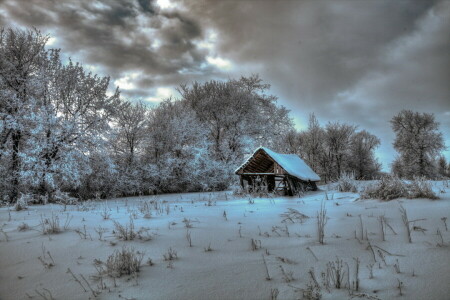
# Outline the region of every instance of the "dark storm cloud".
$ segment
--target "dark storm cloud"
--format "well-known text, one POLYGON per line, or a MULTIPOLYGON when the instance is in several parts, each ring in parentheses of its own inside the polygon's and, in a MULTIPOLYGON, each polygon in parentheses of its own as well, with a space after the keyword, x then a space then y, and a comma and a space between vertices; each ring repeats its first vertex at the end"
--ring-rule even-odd
POLYGON ((450 89, 448 83, 450 76, 450 2, 425 1, 247 1, 195 2, 185 0, 191 14, 200 15, 204 26, 216 29, 219 35, 219 52, 239 66, 237 73, 244 71, 259 72, 263 78, 272 84, 273 90, 301 121, 305 126, 309 112, 315 112, 322 122, 339 120, 356 124, 380 136, 383 141, 382 158, 385 163, 391 161, 394 154, 391 146, 393 135, 388 122, 399 110, 408 109, 434 113, 439 121, 447 139, 446 143, 450 146, 450 89))
POLYGON ((336 93, 352 86, 354 82, 373 68, 378 65, 378 53, 389 43, 413 30, 417 19, 430 8, 431 2, 356 1, 344 2, 302 1, 247 1, 243 3, 235 1, 208 2, 186 1, 185 5, 190 5, 190 11, 197 15, 202 15, 201 19, 205 25, 215 27, 220 33, 219 45, 220 51, 236 62, 258 64, 267 77, 279 78, 287 88, 289 98, 301 98, 309 102, 327 102, 334 97, 336 93), (291 91, 290 85, 296 87, 291 91))
MULTIPOLYGON (((61 1, 40 0, 36 1, 6 1, 2 6, 9 18, 26 26, 37 26, 43 31, 49 31, 58 39, 58 46, 77 60, 97 66, 114 79, 120 78, 131 72, 137 73, 143 76, 163 76, 169 78, 177 75, 180 70, 197 70, 199 66, 205 59, 205 53, 196 47, 195 41, 202 38, 202 29, 194 19, 175 11, 168 13, 161 14, 158 6, 152 1, 139 0, 133 1, 124 0, 80 1, 61 1)), ((156 84, 161 82, 157 80, 140 80, 140 83, 147 83, 156 84)))
POLYGON ((307 122, 308 114, 314 111, 322 123, 338 120, 353 123, 380 136, 383 142, 379 155, 385 163, 391 161, 394 154, 391 144, 393 136, 388 122, 401 108, 435 113, 450 147, 450 57, 449 53, 450 2, 444 1, 267 1, 262 0, 234 1, 206 1, 172 0, 173 8, 162 8, 154 1, 136 0, 66 1, 44 0, 26 1, 0 0, 0 23, 37 27, 55 37, 57 46, 77 60, 95 66, 114 81, 129 76, 132 83, 122 92, 129 97, 154 97, 158 87, 176 86, 196 80, 224 79, 257 73, 272 86, 272 91, 304 126, 307 122), (233 67, 222 69, 210 61, 212 57, 230 61, 233 67), (215 39, 207 40, 210 33, 215 35, 215 39))
POLYGON ((154 15, 159 11, 157 6, 154 5, 153 1, 149 0, 138 0, 138 2, 140 6, 144 12, 149 14, 154 15))

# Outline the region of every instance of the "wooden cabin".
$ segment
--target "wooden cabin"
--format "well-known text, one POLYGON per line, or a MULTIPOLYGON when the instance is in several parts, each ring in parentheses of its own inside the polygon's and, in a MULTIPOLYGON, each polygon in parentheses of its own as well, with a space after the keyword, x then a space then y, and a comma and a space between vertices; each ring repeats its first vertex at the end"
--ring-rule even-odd
POLYGON ((243 189, 252 192, 262 191, 269 192, 273 192, 289 196, 297 195, 306 190, 317 190, 317 183, 321 179, 297 154, 281 154, 264 147, 259 147, 234 173, 240 176, 240 183, 243 189))

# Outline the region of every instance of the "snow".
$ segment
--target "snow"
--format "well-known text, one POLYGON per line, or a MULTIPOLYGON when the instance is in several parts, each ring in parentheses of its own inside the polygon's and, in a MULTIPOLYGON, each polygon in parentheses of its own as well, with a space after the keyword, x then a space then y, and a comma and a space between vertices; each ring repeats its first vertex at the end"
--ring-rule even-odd
POLYGON ((296 154, 281 154, 273 151, 265 147, 260 147, 256 149, 252 156, 245 161, 236 171, 240 169, 253 157, 255 153, 262 149, 264 151, 274 160, 287 172, 292 175, 302 180, 307 181, 320 181, 320 177, 296 154))
POLYGON ((181 194, 113 199, 64 208, 60 205, 32 206, 23 211, 14 211, 4 207, 0 208, 0 299, 41 299, 36 293, 48 289, 55 299, 86 299, 93 298, 67 272, 68 267, 77 277, 81 274, 88 280, 92 288, 102 292, 96 299, 271 299, 271 290, 279 289, 278 299, 302 299, 302 291, 310 281, 308 271, 313 267, 324 299, 351 299, 348 290, 331 287, 329 293, 322 285, 321 273, 326 271, 326 264, 338 257, 349 265, 350 281, 355 281, 355 257, 361 260, 359 272, 360 291, 353 294, 364 294, 382 299, 447 299, 450 292, 450 232, 445 229, 442 218, 450 218, 450 188, 442 182, 432 182, 441 199, 433 201, 426 199, 403 199, 387 202, 376 200, 359 200, 359 194, 338 192, 325 185, 318 192, 309 192, 303 197, 254 198, 254 205, 246 198, 234 197, 230 192, 181 194), (136 279, 124 276, 116 280, 117 286, 108 277, 103 278, 107 288, 99 290, 99 282, 92 277, 97 274, 93 262, 95 258, 105 261, 110 254, 124 245, 145 253, 144 264, 150 257, 155 265, 143 265, 136 279), (128 223, 132 216, 136 231, 145 226, 153 236, 152 240, 121 241, 114 236, 114 220, 122 224, 128 223), (68 229, 58 234, 44 235, 38 230, 41 218, 51 217, 52 213, 59 216, 62 227, 67 216, 72 217, 68 229), (325 229, 325 245, 317 242, 316 215, 324 201, 328 219, 325 229), (412 230, 412 244, 408 242, 399 210, 400 204, 406 209, 410 220, 425 219, 411 224, 427 231, 412 230), (398 256, 385 255, 386 265, 376 252, 376 263, 368 247, 368 241, 360 238, 360 215, 372 247, 378 247, 398 256), (139 209, 143 201, 158 201, 160 209, 152 209, 152 218, 145 218, 139 209), (302 222, 283 221, 290 207, 310 217, 302 222), (386 239, 382 241, 378 217, 383 215, 396 232, 386 229, 386 239), (162 256, 170 246, 176 250, 179 258, 170 265, 162 256), (46 269, 38 258, 49 251, 56 265, 46 269), (186 238, 185 218, 191 220, 193 225, 190 229, 193 244, 190 248, 186 238), (74 230, 84 228, 92 238, 82 239, 74 230), (293 272, 293 281, 285 282, 280 266, 287 272, 293 272), (251 239, 261 240, 261 249, 251 250, 251 239), (27 223, 32 229, 19 232, 18 225, 27 223), (95 230, 101 227, 106 229, 101 241, 95 230), (271 281, 267 280, 262 256, 266 261, 271 281), (103 219, 102 214, 105 207, 111 215, 109 219, 103 219), (445 244, 439 247, 440 239, 436 233, 439 228, 445 244), (399 296, 398 279, 403 283, 403 296, 399 296), (372 264, 374 277, 370 279, 368 266, 372 264), (214 251, 205 252, 209 244, 214 251), (399 265, 400 273, 395 270, 395 264, 399 265), (310 250, 318 257, 317 262, 310 250))

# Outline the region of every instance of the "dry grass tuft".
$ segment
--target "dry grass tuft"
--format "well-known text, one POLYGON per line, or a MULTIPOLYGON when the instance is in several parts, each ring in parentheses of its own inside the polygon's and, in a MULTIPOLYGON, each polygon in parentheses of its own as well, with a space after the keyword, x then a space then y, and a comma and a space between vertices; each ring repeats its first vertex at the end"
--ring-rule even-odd
POLYGON ((59 216, 52 213, 51 217, 49 218, 45 218, 41 215, 40 225, 42 234, 56 234, 62 232, 62 230, 60 226, 60 221, 59 216))
POLYGON ((26 231, 30 229, 30 226, 26 223, 23 222, 23 223, 18 226, 18 230, 21 231, 26 231))
POLYGON ((105 264, 106 268, 107 274, 112 277, 120 277, 123 275, 130 275, 138 273, 140 270, 143 258, 145 254, 141 252, 136 251, 132 248, 123 247, 121 250, 115 250, 114 253, 109 256, 105 264))
POLYGON ((113 233, 116 237, 125 241, 127 241, 134 240, 137 235, 137 234, 134 227, 134 223, 131 217, 130 220, 128 224, 123 225, 116 221, 112 221, 114 222, 115 229, 113 233))
POLYGON ((163 257, 165 261, 170 261, 178 259, 177 252, 176 250, 172 249, 172 247, 168 247, 170 248, 168 249, 167 253, 163 254, 163 257))

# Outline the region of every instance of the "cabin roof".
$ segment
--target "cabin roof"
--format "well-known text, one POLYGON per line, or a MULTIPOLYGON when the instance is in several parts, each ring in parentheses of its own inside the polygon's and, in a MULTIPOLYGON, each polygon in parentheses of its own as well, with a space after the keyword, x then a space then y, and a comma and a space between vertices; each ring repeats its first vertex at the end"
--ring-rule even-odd
POLYGON ((320 181, 320 177, 296 154, 281 154, 273 151, 265 147, 258 147, 254 152, 235 172, 236 173, 247 166, 249 162, 253 160, 255 155, 260 151, 264 151, 267 155, 277 163, 290 175, 296 177, 301 180, 306 181, 320 181))

